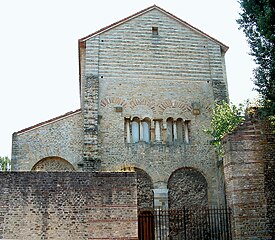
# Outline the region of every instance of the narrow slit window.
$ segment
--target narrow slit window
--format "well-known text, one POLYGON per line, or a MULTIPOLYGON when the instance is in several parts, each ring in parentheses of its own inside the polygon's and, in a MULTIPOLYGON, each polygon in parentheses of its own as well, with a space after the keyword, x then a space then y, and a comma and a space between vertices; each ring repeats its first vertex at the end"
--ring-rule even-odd
POLYGON ((156 36, 157 34, 158 36, 158 27, 152 27, 152 35, 156 36))

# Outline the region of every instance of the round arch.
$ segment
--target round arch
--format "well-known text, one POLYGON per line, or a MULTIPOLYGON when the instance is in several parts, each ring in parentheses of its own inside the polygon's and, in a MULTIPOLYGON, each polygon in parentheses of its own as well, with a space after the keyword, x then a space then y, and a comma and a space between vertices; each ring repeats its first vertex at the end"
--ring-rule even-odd
POLYGON ((50 156, 52 157, 47 157, 40 160, 33 166, 31 170, 34 171, 43 171, 50 172, 59 171, 57 172, 66 171, 75 171, 75 169, 73 165, 66 160, 60 157, 54 156, 50 156))
POLYGON ((206 179, 201 172, 195 169, 191 168, 183 167, 185 168, 180 168, 174 171, 171 175, 168 181, 168 196, 169 208, 175 209, 179 209, 183 207, 200 206, 207 206, 208 202, 208 184, 206 179))

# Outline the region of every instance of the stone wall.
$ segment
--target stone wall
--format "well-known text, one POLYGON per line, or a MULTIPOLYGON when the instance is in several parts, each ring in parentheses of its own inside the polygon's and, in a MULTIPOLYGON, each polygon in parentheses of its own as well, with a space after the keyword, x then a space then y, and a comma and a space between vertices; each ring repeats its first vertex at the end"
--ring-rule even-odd
POLYGON ((203 175, 199 172, 189 168, 184 168, 178 170, 174 172, 169 180, 168 186, 169 190, 169 209, 182 209, 182 207, 192 207, 196 206, 199 207, 208 205, 207 187, 207 183, 203 175))
POLYGON ((137 197, 138 206, 138 210, 150 210, 154 209, 154 199, 153 188, 153 184, 151 179, 146 172, 140 169, 135 169, 135 171, 137 175, 137 188, 138 192, 137 197))
POLYGON ((20 240, 25 239, 31 240, 46 239, 117 239, 137 239, 137 200, 136 177, 136 173, 95 173, 73 172, 68 173, 26 172, 2 172, 0 175, 0 239, 16 239, 20 240))
POLYGON ((30 171, 41 159, 52 157, 56 157, 64 159, 74 166, 75 171, 78 169, 78 163, 82 162, 83 140, 83 123, 81 111, 77 110, 36 125, 20 131, 13 134, 12 155, 12 170, 17 171, 30 171))
POLYGON ((266 128, 266 123, 255 120, 251 121, 247 120, 244 124, 240 126, 232 133, 225 137, 224 142, 225 151, 224 164, 225 181, 226 185, 226 191, 228 206, 232 208, 233 216, 233 230, 235 239, 273 239, 275 231, 274 202, 275 191, 274 186, 275 172, 274 168, 275 154, 275 137, 269 128, 268 132, 266 128))
POLYGON ((93 142, 94 136, 87 135, 86 141, 98 149, 101 165, 98 170, 105 171, 112 171, 127 165, 144 170, 151 178, 156 189, 160 186, 167 188, 168 179, 175 170, 184 167, 191 167, 202 173, 207 178, 209 204, 223 204, 223 195, 217 181, 217 171, 221 170, 216 166, 217 157, 214 151, 210 146, 209 139, 203 131, 203 128, 209 126, 211 109, 215 100, 227 99, 227 88, 224 58, 224 53, 219 44, 211 39, 156 9, 151 10, 117 26, 87 39, 81 43, 81 82, 82 108, 87 126, 91 126, 90 121, 98 121, 98 138, 93 142), (136 117, 141 121, 148 121, 150 132, 150 139, 149 143, 142 141, 137 143, 127 142, 131 137, 127 136, 127 121, 131 122, 136 117), (189 124, 189 142, 180 141, 171 143, 167 142, 168 127, 166 122, 168 118, 179 119, 189 124), (158 35, 152 35, 152 27, 158 27, 158 35), (90 93, 99 91, 96 102, 90 93), (199 109, 199 113, 193 114, 195 105, 199 109), (160 139, 157 138, 158 124, 160 139), (91 116, 98 111, 98 116, 91 116))

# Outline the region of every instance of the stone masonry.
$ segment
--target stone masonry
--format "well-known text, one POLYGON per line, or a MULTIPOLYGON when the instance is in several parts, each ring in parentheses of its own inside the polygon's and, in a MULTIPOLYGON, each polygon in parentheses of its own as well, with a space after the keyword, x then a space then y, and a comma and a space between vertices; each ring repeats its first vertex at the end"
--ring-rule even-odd
POLYGON ((13 134, 12 159, 12 171, 32 171, 34 172, 0 173, 0 238, 35 239, 137 239, 137 212, 150 211, 155 207, 176 209, 188 206, 229 206, 232 210, 233 239, 274 239, 274 197, 275 193, 274 172, 274 133, 261 121, 250 119, 224 138, 225 155, 223 160, 219 158, 210 143, 211 139, 202 131, 210 125, 212 108, 215 102, 228 99, 225 58, 228 47, 219 41, 164 10, 154 5, 106 27, 79 40, 79 79, 81 108, 17 132, 13 134))
POLYGON ((15 133, 13 137, 13 149, 12 158, 13 170, 19 171, 40 170, 50 171, 56 166, 63 171, 84 171, 89 172, 122 171, 126 168, 138 170, 138 182, 147 188, 143 191, 139 186, 139 208, 166 207, 174 206, 170 199, 182 199, 177 206, 183 206, 186 202, 205 205, 225 205, 222 177, 222 169, 217 163, 218 157, 210 143, 210 139, 202 130, 210 125, 212 105, 217 101, 228 100, 227 83, 224 57, 228 47, 217 40, 164 10, 154 5, 79 40, 79 76, 81 109, 15 133), (188 181, 188 189, 192 189, 193 193, 189 195, 184 194, 186 182, 175 180, 172 176, 188 177, 191 172, 196 179, 196 187, 192 181, 188 181), (144 191, 151 197, 145 197, 144 191), (171 183, 177 183, 176 187, 171 183), (177 189, 183 189, 181 193, 177 189), (49 166, 52 161, 53 167, 49 166))
POLYGON ((90 126, 90 112, 98 113, 94 120, 98 122, 98 139, 93 146, 99 149, 100 165, 98 171, 118 171, 126 165, 145 171, 152 179, 155 196, 166 194, 166 199, 161 202, 161 206, 167 206, 168 196, 167 184, 171 175, 179 169, 185 170, 191 168, 201 173, 207 183, 207 202, 212 205, 224 204, 223 192, 217 179, 220 170, 216 164, 217 156, 210 146, 208 137, 203 133, 203 128, 209 125, 211 108, 214 102, 228 97, 224 58, 227 47, 210 37, 195 29, 172 15, 154 6, 124 20, 79 40, 81 74, 80 79, 82 106, 84 125, 90 126), (188 127, 180 125, 178 129, 185 128, 184 137, 189 139, 183 141, 180 136, 174 142, 168 142, 168 119, 172 119, 173 123, 179 119, 188 127), (138 142, 133 142, 133 123, 136 118, 139 125, 140 136, 138 142), (149 142, 142 138, 143 122, 147 122, 149 130, 149 142), (87 95, 87 91, 98 92, 98 105, 95 105, 94 99, 87 95), (87 86, 91 86, 93 90, 87 90, 87 86), (91 76, 94 82, 90 84, 91 76), (158 31, 153 34, 153 29, 158 31))

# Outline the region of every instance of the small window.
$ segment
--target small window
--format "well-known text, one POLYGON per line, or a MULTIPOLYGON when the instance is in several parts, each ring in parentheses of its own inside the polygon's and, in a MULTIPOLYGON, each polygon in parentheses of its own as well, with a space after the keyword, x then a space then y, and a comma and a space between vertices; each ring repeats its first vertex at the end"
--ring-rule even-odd
POLYGON ((152 35, 158 35, 158 27, 152 27, 152 35))

